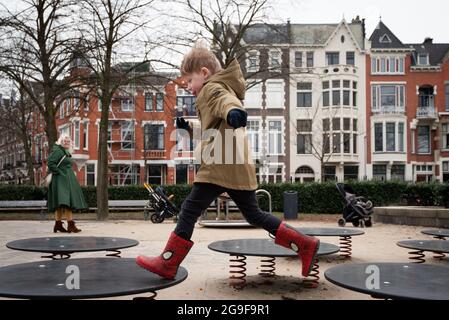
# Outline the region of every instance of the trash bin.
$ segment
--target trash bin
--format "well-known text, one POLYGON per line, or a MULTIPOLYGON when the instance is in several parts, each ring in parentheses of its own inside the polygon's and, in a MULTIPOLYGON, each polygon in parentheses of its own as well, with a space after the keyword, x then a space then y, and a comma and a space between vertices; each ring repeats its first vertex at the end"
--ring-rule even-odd
POLYGON ((298 193, 295 191, 285 191, 283 194, 283 200, 284 216, 285 220, 293 220, 298 218, 298 193))

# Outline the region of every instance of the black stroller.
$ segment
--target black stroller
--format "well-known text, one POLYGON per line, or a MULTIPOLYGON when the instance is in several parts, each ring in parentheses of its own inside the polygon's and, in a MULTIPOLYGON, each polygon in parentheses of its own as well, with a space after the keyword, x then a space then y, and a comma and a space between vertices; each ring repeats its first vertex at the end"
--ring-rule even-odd
POLYGON ((153 223, 161 223, 167 218, 173 217, 176 223, 179 211, 175 205, 170 201, 173 199, 174 195, 167 196, 165 190, 160 186, 154 189, 150 185, 145 182, 144 186, 149 192, 149 199, 148 203, 145 207, 144 214, 144 219, 148 220, 149 217, 153 223), (153 208, 155 212, 150 215, 149 208, 153 208))
POLYGON ((337 183, 336 186, 339 192, 343 198, 345 202, 345 207, 343 210, 343 218, 339 219, 338 224, 340 227, 344 227, 347 222, 351 222, 354 227, 372 227, 372 220, 371 216, 374 210, 373 203, 369 200, 363 197, 357 197, 353 189, 349 186, 342 183, 337 183))

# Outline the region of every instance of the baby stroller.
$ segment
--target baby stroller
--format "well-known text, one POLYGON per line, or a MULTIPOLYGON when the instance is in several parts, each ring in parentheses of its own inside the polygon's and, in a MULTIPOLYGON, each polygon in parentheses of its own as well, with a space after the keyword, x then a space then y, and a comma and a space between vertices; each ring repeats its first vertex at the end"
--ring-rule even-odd
POLYGON ((372 223, 371 216, 374 210, 374 207, 371 201, 363 197, 357 197, 353 189, 349 186, 342 183, 337 183, 336 186, 339 192, 343 198, 345 202, 345 207, 343 210, 343 218, 339 219, 338 224, 340 227, 344 227, 347 222, 351 222, 354 227, 371 227, 372 223))
POLYGON ((148 220, 149 217, 153 223, 161 223, 167 218, 174 217, 174 221, 176 223, 179 211, 175 205, 170 201, 174 198, 174 194, 167 197, 165 190, 160 186, 155 189, 152 188, 149 184, 145 183, 144 186, 149 192, 149 199, 148 203, 145 207, 144 214, 144 219, 148 220), (152 208, 156 211, 150 216, 149 209, 152 208))

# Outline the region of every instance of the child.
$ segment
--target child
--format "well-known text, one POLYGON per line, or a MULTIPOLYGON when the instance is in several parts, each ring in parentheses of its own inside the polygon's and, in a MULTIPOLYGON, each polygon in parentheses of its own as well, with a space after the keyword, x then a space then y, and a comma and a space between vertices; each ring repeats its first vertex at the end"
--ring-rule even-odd
MULTIPOLYGON (((225 191, 232 198, 248 222, 255 226, 263 228, 275 236, 275 243, 284 247, 294 250, 302 261, 302 273, 304 277, 309 275, 319 247, 319 239, 303 235, 274 216, 262 211, 258 206, 255 192, 258 187, 254 164, 248 159, 250 152, 245 151, 246 162, 209 163, 201 156, 201 165, 194 182, 192 190, 182 205, 177 225, 170 237, 162 254, 157 257, 138 256, 136 262, 140 266, 167 279, 173 279, 176 275, 179 266, 186 256, 194 243, 190 240, 192 235, 195 223, 205 209, 220 195, 225 191)), ((224 150, 225 157, 230 151, 235 153, 238 148, 233 142, 225 145, 225 132, 230 130, 243 137, 245 147, 248 143, 245 129, 247 121, 247 114, 242 105, 245 92, 245 81, 238 62, 235 58, 226 69, 222 70, 220 65, 214 54, 205 48, 195 48, 183 58, 181 71, 188 84, 188 90, 197 97, 196 106, 201 125, 201 131, 214 129, 221 138, 211 141, 202 142, 201 149, 210 148, 211 145, 215 146, 214 152, 224 150)), ((177 118, 177 128, 192 131, 188 123, 182 118, 177 118)))

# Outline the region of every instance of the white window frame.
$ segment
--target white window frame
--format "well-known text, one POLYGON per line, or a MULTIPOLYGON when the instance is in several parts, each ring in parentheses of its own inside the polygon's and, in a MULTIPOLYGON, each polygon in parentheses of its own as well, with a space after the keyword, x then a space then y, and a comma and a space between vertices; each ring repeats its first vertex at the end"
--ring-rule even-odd
POLYGON ((83 130, 85 139, 84 142, 84 146, 83 150, 88 151, 89 147, 89 123, 88 121, 84 121, 84 123, 83 130))
POLYGON ((246 109, 262 109, 263 102, 262 95, 262 82, 260 82, 250 88, 246 91, 245 96, 244 104, 246 109))
POLYGON ((432 147, 431 143, 432 137, 432 133, 431 126, 429 125, 418 125, 416 129, 417 144, 416 148, 417 154, 422 155, 430 155, 432 152, 432 147), (419 152, 419 134, 418 129, 420 126, 424 127, 428 127, 429 138, 428 141, 429 151, 427 152, 419 152))
POLYGON ((371 107, 373 112, 386 112, 390 111, 394 113, 404 113, 406 104, 406 86, 402 84, 386 83, 380 84, 376 83, 371 85, 371 107), (382 87, 394 87, 395 93, 394 92, 395 97, 395 101, 394 105, 388 105, 382 106, 382 87))
POLYGON ((445 122, 447 123, 442 123, 441 130, 441 139, 442 143, 441 148, 443 151, 449 151, 449 122, 445 122), (446 128, 446 130, 443 129, 446 128))
POLYGON ((394 74, 405 75, 405 57, 401 56, 371 56, 371 74, 376 75, 387 75, 394 74), (385 63, 385 71, 382 71, 382 61, 386 62, 385 63), (394 61, 394 70, 391 70, 391 65, 394 61))
POLYGON ((87 162, 85 168, 85 183, 86 187, 88 185, 87 182, 88 179, 87 178, 88 174, 87 165, 94 165, 94 185, 92 186, 97 186, 97 162, 87 162))
POLYGON ((80 142, 81 124, 80 120, 74 120, 73 123, 73 142, 74 150, 80 150, 80 142))
MULTIPOLYGON (((267 80, 265 85, 266 87, 265 98, 266 96, 265 106, 266 104, 267 109, 285 109, 285 85, 283 80, 278 80, 272 79, 274 80, 267 80), (271 104, 271 101, 276 101, 280 103, 282 104, 280 105, 275 105, 271 104), (280 91, 273 90, 270 90, 270 85, 275 85, 274 86, 274 89, 279 89, 280 86, 280 91)), ((271 88, 272 89, 273 89, 273 86, 271 88)))
POLYGON ((282 68, 282 61, 283 63, 282 54, 282 50, 278 49, 271 49, 269 52, 269 67, 271 72, 281 72, 282 68), (272 61, 274 54, 278 55, 279 61, 278 66, 274 66, 272 61))
POLYGON ((261 154, 262 142, 262 119, 260 118, 253 118, 249 117, 248 119, 247 132, 248 140, 253 156, 257 157, 261 154), (258 131, 250 129, 250 122, 258 123, 257 124, 258 131), (256 145, 254 137, 257 136, 257 145, 256 145), (258 151, 256 151, 256 146, 257 148, 258 151))
POLYGON ((416 61, 418 66, 426 66, 430 65, 429 56, 429 54, 427 53, 418 53, 417 56, 417 61, 416 61), (421 63, 421 58, 423 57, 425 56, 426 63, 421 63))
POLYGON ((275 156, 285 156, 285 151, 284 144, 285 146, 284 137, 284 129, 285 119, 283 118, 269 117, 271 118, 267 118, 268 140, 267 138, 268 142, 267 147, 268 147, 267 154, 275 156), (280 122, 281 124, 281 130, 279 131, 271 131, 270 128, 270 122, 280 122), (270 140, 273 135, 276 135, 276 139, 274 141, 274 145, 273 147, 274 151, 273 154, 270 150, 271 144, 270 145, 270 140), (281 137, 281 145, 279 146, 278 147, 277 136, 280 135, 281 137), (278 150, 280 146, 280 151, 278 154, 278 150))
POLYGON ((122 97, 120 103, 121 101, 121 111, 124 112, 134 112, 135 108, 135 101, 134 97, 122 97))
POLYGON ((247 72, 258 72, 260 68, 260 52, 257 50, 251 50, 249 51, 248 51, 246 59, 246 66, 247 72), (251 66, 251 57, 255 57, 256 59, 256 66, 251 66))

